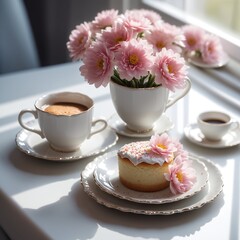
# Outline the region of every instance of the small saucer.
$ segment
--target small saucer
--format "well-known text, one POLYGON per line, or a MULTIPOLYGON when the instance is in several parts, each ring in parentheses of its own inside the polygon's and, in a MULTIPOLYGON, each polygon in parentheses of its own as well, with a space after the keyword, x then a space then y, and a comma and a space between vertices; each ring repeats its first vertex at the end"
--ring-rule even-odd
MULTIPOLYGON (((20 150, 28 155, 39 158, 54 161, 73 161, 92 156, 96 155, 100 153, 104 152, 117 143, 118 137, 114 131, 109 127, 108 127, 101 132, 94 135, 85 141, 77 151, 71 152, 59 152, 52 149, 48 143, 46 139, 43 139, 38 135, 32 132, 26 131, 28 130, 22 129, 16 136, 16 144, 19 149, 20 150)), ((29 121, 28 125, 32 125, 36 126, 36 121, 29 121)))
POLYGON ((225 52, 222 57, 218 62, 212 63, 207 63, 203 62, 201 58, 200 57, 192 56, 188 58, 188 62, 196 66, 203 68, 219 68, 225 66, 229 61, 229 57, 225 52))
POLYGON ((219 141, 213 141, 206 139, 199 129, 197 124, 195 123, 187 126, 184 130, 185 136, 192 142, 196 144, 204 147, 213 148, 225 148, 234 146, 240 144, 240 127, 233 129, 235 130, 231 130, 219 141))
POLYGON ((126 127, 126 123, 124 123, 118 115, 119 114, 114 114, 108 119, 108 123, 111 128, 115 130, 118 134, 129 137, 137 137, 141 138, 146 137, 150 137, 155 134, 160 134, 164 132, 168 131, 174 127, 174 125, 172 121, 164 114, 157 120, 153 129, 147 132, 140 132, 142 133, 135 132, 126 127))

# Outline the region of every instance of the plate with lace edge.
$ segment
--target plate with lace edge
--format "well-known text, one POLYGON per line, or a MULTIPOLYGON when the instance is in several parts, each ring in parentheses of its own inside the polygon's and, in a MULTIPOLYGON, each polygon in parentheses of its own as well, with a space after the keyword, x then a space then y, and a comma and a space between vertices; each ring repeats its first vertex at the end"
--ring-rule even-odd
POLYGON ((185 199, 182 201, 178 201, 173 203, 159 204, 142 204, 134 202, 124 200, 113 196, 103 191, 96 185, 94 180, 93 173, 96 167, 98 159, 96 159, 88 164, 81 174, 81 184, 85 192, 98 203, 107 207, 121 211, 130 213, 148 215, 170 215, 198 209, 211 202, 222 192, 223 186, 223 182, 221 173, 215 164, 211 161, 205 158, 197 156, 192 155, 192 157, 197 159, 204 163, 208 170, 209 176, 209 180, 205 187, 201 191, 190 198, 185 199))
POLYGON ((113 151, 97 158, 98 161, 93 174, 95 182, 100 188, 102 190, 116 197, 130 201, 147 204, 162 204, 166 203, 175 202, 192 196, 200 191, 207 183, 209 176, 205 164, 196 158, 189 157, 192 162, 192 166, 196 172, 196 181, 193 186, 190 190, 184 193, 175 195, 171 192, 169 187, 165 189, 159 191, 151 192, 145 192, 135 191, 128 188, 123 185, 119 180, 118 163, 117 151, 113 151))

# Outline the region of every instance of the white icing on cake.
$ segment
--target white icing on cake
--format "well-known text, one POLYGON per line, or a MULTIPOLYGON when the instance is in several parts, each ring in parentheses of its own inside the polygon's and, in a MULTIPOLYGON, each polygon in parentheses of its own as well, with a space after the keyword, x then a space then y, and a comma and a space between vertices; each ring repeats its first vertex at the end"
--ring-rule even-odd
POLYGON ((135 166, 143 162, 150 164, 153 164, 158 163, 161 167, 165 161, 165 159, 158 154, 155 153, 151 151, 151 146, 149 145, 149 141, 141 141, 139 142, 133 142, 125 145, 119 149, 118 153, 121 158, 126 158, 130 160, 135 166))

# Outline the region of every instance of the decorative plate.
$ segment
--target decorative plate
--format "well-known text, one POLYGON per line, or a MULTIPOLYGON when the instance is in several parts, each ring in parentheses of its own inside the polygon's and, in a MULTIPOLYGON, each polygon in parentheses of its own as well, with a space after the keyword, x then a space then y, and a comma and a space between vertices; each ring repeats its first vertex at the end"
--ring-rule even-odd
POLYGON ((192 196, 198 192, 207 184, 208 178, 208 174, 207 169, 204 164, 197 159, 192 159, 193 167, 196 171, 197 175, 197 180, 193 187, 188 191, 182 194, 173 195, 169 187, 163 190, 154 192, 145 192, 135 191, 130 189, 126 187, 121 183, 119 179, 118 166, 117 151, 113 151, 97 158, 98 161, 94 173, 94 178, 97 185, 104 191, 116 197, 130 201, 141 203, 150 204, 160 204, 178 201, 192 196))
POLYGON ((123 212, 130 212, 135 214, 154 215, 170 215, 198 209, 202 207, 206 204, 213 201, 222 191, 223 185, 222 177, 220 172, 214 163, 202 157, 195 156, 191 155, 191 158, 195 160, 196 159, 205 164, 207 168, 209 175, 209 180, 207 184, 200 192, 189 198, 179 201, 173 203, 159 204, 141 204, 117 198, 103 191, 96 185, 94 180, 93 173, 96 167, 98 159, 89 163, 84 170, 81 175, 81 183, 86 193, 100 204, 101 204, 109 208, 116 209, 123 212))

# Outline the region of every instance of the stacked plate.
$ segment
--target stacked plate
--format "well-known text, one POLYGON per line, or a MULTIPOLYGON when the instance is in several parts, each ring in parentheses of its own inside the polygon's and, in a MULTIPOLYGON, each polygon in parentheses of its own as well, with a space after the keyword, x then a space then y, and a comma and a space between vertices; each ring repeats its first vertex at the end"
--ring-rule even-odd
POLYGON ((99 203, 107 207, 119 210, 125 212, 130 212, 138 214, 153 215, 168 215, 197 209, 214 200, 222 190, 223 186, 223 183, 221 174, 217 167, 210 161, 202 157, 191 155, 189 155, 197 174, 197 180, 192 189, 185 193, 181 194, 173 195, 168 187, 164 190, 150 193, 131 190, 127 188, 119 181, 117 151, 112 151, 96 158, 94 161, 89 163, 81 174, 81 182, 85 192, 99 203))

